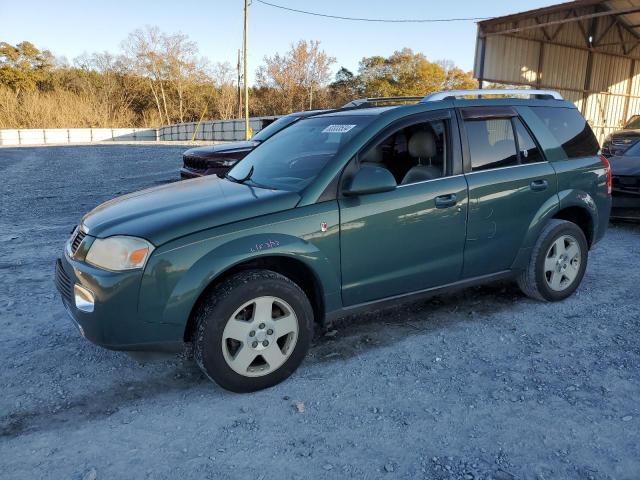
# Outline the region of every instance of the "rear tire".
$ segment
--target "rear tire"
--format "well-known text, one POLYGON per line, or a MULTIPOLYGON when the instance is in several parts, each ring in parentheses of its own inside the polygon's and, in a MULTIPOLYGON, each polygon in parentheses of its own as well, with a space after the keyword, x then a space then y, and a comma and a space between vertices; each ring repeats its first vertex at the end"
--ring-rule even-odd
POLYGON ((196 311, 196 337, 194 343, 194 357, 203 372, 212 380, 225 389, 239 393, 250 392, 274 386, 289 377, 298 367, 308 351, 313 335, 313 311, 308 299, 299 286, 283 275, 267 270, 247 270, 236 274, 225 280, 211 292, 196 311))
POLYGON ((584 232, 575 224, 566 220, 552 219, 542 230, 535 245, 527 268, 516 278, 520 289, 529 297, 537 300, 553 302, 562 300, 573 294, 580 284, 585 274, 588 256, 588 245, 584 232))

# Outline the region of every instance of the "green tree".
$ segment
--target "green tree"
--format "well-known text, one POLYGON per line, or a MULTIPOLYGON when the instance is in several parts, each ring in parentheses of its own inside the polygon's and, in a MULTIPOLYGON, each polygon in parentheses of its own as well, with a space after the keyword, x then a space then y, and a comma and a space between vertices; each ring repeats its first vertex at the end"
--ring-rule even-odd
POLYGON ((336 74, 334 82, 329 85, 329 93, 334 105, 343 105, 352 100, 361 96, 361 88, 358 77, 357 77, 349 70, 344 67, 341 67, 336 74))
POLYGON ((409 96, 421 96, 437 91, 458 88, 474 88, 477 84, 470 74, 465 72, 458 68, 450 61, 430 62, 423 53, 414 53, 409 47, 395 52, 388 58, 380 56, 366 57, 360 62, 358 78, 359 88, 358 90, 368 97, 409 96))
POLYGON ((6 85, 15 92, 19 94, 24 91, 33 91, 39 88, 42 90, 47 89, 47 81, 54 62, 53 55, 47 50, 41 51, 28 41, 24 41, 14 46, 6 42, 0 42, 0 84, 6 85))

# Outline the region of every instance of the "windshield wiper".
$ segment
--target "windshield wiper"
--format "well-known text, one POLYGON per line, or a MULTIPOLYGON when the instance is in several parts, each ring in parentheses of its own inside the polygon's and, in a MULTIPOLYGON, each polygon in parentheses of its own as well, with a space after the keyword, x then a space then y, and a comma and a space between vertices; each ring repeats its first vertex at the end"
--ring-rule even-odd
POLYGON ((252 175, 254 171, 254 166, 251 166, 249 171, 246 176, 240 179, 238 179, 226 173, 224 177, 234 182, 242 184, 250 180, 252 175))

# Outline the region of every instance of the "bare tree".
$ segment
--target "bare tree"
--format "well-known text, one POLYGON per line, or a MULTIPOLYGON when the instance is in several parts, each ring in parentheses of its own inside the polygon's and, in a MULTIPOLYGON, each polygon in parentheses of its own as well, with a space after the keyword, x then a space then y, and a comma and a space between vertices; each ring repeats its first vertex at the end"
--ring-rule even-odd
POLYGON ((273 56, 264 58, 264 64, 257 69, 256 78, 258 86, 274 89, 279 95, 273 106, 277 113, 295 110, 300 110, 313 107, 314 92, 328 84, 331 78, 331 65, 335 62, 335 58, 328 56, 320 47, 320 41, 306 41, 302 40, 291 46, 290 50, 284 55, 277 53, 273 56))
POLYGON ((167 105, 167 96, 165 86, 166 80, 166 62, 164 56, 164 41, 165 35, 156 27, 147 26, 145 29, 138 29, 132 32, 123 43, 123 49, 130 60, 138 75, 142 76, 148 80, 149 86, 154 97, 160 118, 166 121, 167 124, 171 123, 167 105))
POLYGON ((237 103, 236 95, 235 72, 230 63, 226 62, 222 63, 217 63, 212 70, 212 81, 214 88, 213 100, 214 99, 216 117, 222 119, 228 119, 232 118, 236 112, 237 103))

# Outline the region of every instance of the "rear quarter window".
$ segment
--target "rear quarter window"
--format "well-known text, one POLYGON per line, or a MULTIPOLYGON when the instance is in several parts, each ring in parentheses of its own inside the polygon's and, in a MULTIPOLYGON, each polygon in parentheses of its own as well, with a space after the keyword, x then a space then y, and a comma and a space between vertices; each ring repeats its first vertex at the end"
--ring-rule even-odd
POLYGON ((576 109, 566 108, 540 107, 530 107, 531 111, 545 124, 547 128, 563 149, 567 157, 570 159, 597 155, 600 148, 596 138, 587 122, 576 109))

